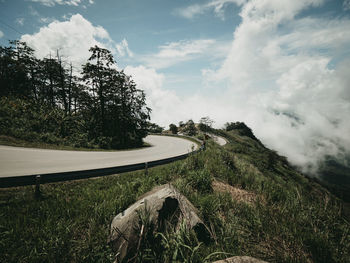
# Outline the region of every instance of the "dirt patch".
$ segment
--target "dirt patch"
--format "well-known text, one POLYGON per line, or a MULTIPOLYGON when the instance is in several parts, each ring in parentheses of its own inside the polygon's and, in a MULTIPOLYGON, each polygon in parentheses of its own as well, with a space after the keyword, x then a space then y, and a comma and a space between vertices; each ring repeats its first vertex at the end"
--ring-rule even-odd
POLYGON ((247 191, 230 185, 225 183, 214 180, 212 184, 213 190, 219 192, 226 192, 230 194, 233 199, 239 201, 239 202, 243 202, 251 204, 254 203, 257 197, 256 194, 247 191))

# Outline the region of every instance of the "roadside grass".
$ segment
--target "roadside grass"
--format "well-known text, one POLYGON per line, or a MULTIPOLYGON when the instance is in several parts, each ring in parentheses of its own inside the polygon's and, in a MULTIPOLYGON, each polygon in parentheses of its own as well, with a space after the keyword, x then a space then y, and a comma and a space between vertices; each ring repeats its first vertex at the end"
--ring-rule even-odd
POLYGON ((113 253, 107 242, 110 224, 114 216, 121 212, 156 185, 171 183, 197 207, 200 216, 212 233, 213 240, 207 244, 199 242, 193 232, 182 227, 157 235, 158 243, 145 241, 135 258, 135 262, 208 262, 236 255, 248 255, 272 262, 349 262, 350 254, 350 223, 343 215, 343 203, 318 184, 308 179, 291 168, 285 158, 279 156, 252 139, 231 132, 224 134, 230 143, 221 147, 212 142, 208 142, 207 150, 170 164, 149 169, 147 176, 141 171, 93 179, 42 185, 42 199, 35 199, 33 187, 20 187, 0 190, 0 257, 3 262, 113 262, 114 258, 113 253), (213 179, 256 194, 255 202, 247 203, 233 199, 229 193, 213 191, 212 185, 213 179))
POLYGON ((88 148, 86 147, 74 147, 70 145, 66 145, 61 143, 45 143, 41 141, 28 141, 13 137, 12 136, 0 135, 0 145, 19 147, 32 148, 48 149, 57 150, 79 151, 104 151, 109 152, 122 151, 140 149, 146 147, 151 147, 151 145, 145 142, 144 142, 142 147, 138 147, 134 148, 118 150, 114 149, 103 149, 99 148, 96 146, 88 148))

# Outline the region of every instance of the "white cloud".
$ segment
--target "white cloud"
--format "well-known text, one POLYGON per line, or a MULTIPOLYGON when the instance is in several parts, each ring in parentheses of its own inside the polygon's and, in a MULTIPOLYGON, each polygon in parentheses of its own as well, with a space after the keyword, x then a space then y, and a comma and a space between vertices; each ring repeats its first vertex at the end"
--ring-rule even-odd
POLYGON ((116 48, 118 53, 119 53, 119 55, 123 57, 127 55, 127 56, 132 57, 133 57, 133 54, 129 48, 127 40, 124 38, 121 42, 116 44, 116 48))
POLYGON ((29 46, 35 49, 36 55, 40 58, 47 57, 50 53, 55 54, 58 49, 61 56, 65 57, 70 61, 71 61, 76 68, 80 68, 80 66, 86 62, 90 55, 89 51, 88 51, 91 46, 97 45, 101 47, 105 47, 110 48, 112 41, 107 31, 102 26, 95 26, 79 14, 71 16, 70 20, 61 22, 55 21, 46 26, 43 26, 40 31, 32 35, 26 34, 21 37, 21 41, 27 42, 29 46))
POLYGON ((204 5, 194 4, 182 9, 178 9, 177 8, 176 13, 186 18, 191 19, 195 16, 201 14, 205 13, 206 9, 207 9, 206 5, 204 5))
POLYGON ((63 20, 69 20, 70 18, 73 14, 71 13, 67 13, 69 14, 64 14, 62 17, 63 20))
POLYGON ((125 69, 125 73, 132 76, 133 81, 134 80, 138 87, 144 90, 146 94, 147 104, 152 110, 151 117, 153 122, 155 122, 161 125, 167 125, 167 120, 174 120, 182 116, 180 115, 176 105, 180 105, 181 101, 174 92, 163 89, 164 75, 157 73, 155 69, 149 68, 142 66, 134 67, 128 65, 125 69))
POLYGON ((40 19, 39 17, 39 22, 45 24, 51 23, 57 21, 56 19, 51 17, 52 18, 48 17, 41 17, 40 19))
POLYGON ((198 40, 190 40, 192 41, 185 40, 177 42, 172 42, 168 44, 159 47, 159 52, 155 54, 143 56, 141 59, 144 62, 150 67, 158 69, 162 68, 166 68, 181 62, 188 61, 197 58, 210 51, 210 53, 215 53, 215 50, 223 47, 220 45, 214 45, 218 42, 212 39, 200 39, 198 40))
POLYGON ((191 19, 198 15, 202 14, 211 10, 213 10, 216 15, 223 19, 224 19, 224 9, 226 5, 234 3, 235 4, 240 6, 246 2, 246 0, 211 0, 211 1, 204 4, 196 4, 185 7, 187 8, 178 9, 174 12, 177 14, 186 18, 191 19))
POLYGON ((52 7, 56 5, 56 4, 61 5, 78 6, 81 2, 81 0, 30 0, 33 2, 37 2, 46 6, 52 7))
POLYGON ((29 12, 32 16, 36 17, 40 15, 39 14, 38 11, 31 6, 29 6, 28 10, 29 8, 29 12))
MULTIPOLYGON (((152 117, 154 121, 166 126, 170 123, 191 118, 198 121, 201 116, 208 115, 215 120, 218 127, 222 126, 226 121, 244 121, 253 128, 254 132, 268 146, 287 156, 291 162, 309 172, 316 172, 319 163, 328 155, 337 157, 341 160, 346 155, 350 153, 350 124, 348 120, 350 113, 350 76, 347 72, 350 65, 350 58, 344 58, 350 43, 350 37, 347 33, 350 29, 350 20, 344 19, 294 18, 307 7, 322 5, 322 1, 285 2, 264 0, 247 2, 242 8, 242 23, 235 31, 231 48, 223 64, 218 71, 202 70, 209 86, 214 87, 225 86, 208 96, 201 92, 190 97, 180 98, 174 93, 170 93, 162 88, 168 75, 161 75, 161 81, 156 82, 143 79, 160 77, 154 70, 152 75, 147 69, 129 71, 136 79, 138 84, 145 89, 154 111, 152 117)), ((156 56, 181 61, 181 57, 188 58, 187 52, 181 52, 181 42, 165 45, 156 56)), ((158 63, 149 63, 152 66, 160 68, 158 63)))
POLYGON ((345 11, 350 10, 350 0, 344 0, 343 3, 343 8, 345 11))
POLYGON ((322 4, 323 1, 311 0, 306 1, 252 0, 243 5, 241 13, 242 23, 236 28, 230 52, 218 71, 204 71, 208 81, 214 81, 210 84, 215 86, 217 81, 226 81, 228 89, 225 96, 231 98, 231 113, 224 114, 228 120, 244 120, 267 145, 285 155, 296 165, 300 166, 309 171, 315 171, 319 162, 329 155, 340 157, 350 153, 350 124, 348 120, 350 113, 350 77, 345 73, 350 64, 350 59, 346 57, 350 43, 350 37, 347 33, 350 29, 350 20, 336 18, 332 19, 302 18, 294 18, 304 9, 322 4))
POLYGON ((216 122, 223 124, 227 119, 227 112, 233 109, 229 99, 224 96, 219 97, 215 95, 207 97, 197 94, 186 97, 180 97, 175 92, 164 89, 164 83, 167 77, 166 75, 158 73, 155 69, 146 67, 141 65, 136 67, 128 66, 125 69, 125 73, 131 75, 138 87, 144 90, 146 94, 147 104, 152 110, 151 117, 151 121, 167 128, 170 123, 177 123, 180 121, 186 121, 190 119, 197 121, 204 116, 208 116, 215 117, 216 122))
POLYGON ((4 34, 0 29, 0 37, 1 39, 4 35, 4 34))

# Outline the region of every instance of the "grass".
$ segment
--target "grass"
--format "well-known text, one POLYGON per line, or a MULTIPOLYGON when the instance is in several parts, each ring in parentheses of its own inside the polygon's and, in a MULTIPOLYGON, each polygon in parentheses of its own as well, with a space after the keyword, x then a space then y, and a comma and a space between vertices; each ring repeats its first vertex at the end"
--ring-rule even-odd
POLYGON ((142 171, 93 179, 42 185, 42 199, 35 199, 33 187, 22 187, 0 190, 0 258, 4 262, 113 262, 114 255, 107 243, 110 223, 115 215, 121 212, 134 202, 143 194, 155 186, 171 182, 176 187, 196 206, 203 221, 210 229, 213 235, 213 241, 207 244, 199 242, 194 233, 182 227, 157 234, 158 242, 149 242, 145 238, 135 258, 135 262, 208 262, 234 255, 248 255, 271 262, 349 262, 350 254, 350 224, 343 212, 343 203, 318 184, 305 177, 291 168, 284 158, 267 149, 252 139, 231 132, 226 134, 229 143, 223 148, 210 141, 206 150, 181 161, 150 169, 146 177, 142 171), (212 184, 214 180, 252 193, 256 196, 255 201, 248 203, 235 199, 228 193, 214 191, 212 184))
POLYGON ((146 147, 151 147, 151 145, 145 142, 144 142, 142 147, 126 149, 119 150, 111 149, 92 148, 80 147, 74 147, 69 145, 57 144, 51 144, 38 141, 32 141, 32 142, 13 137, 12 136, 0 135, 0 145, 19 147, 32 148, 48 149, 57 150, 79 151, 105 151, 109 152, 122 151, 140 149, 146 147))

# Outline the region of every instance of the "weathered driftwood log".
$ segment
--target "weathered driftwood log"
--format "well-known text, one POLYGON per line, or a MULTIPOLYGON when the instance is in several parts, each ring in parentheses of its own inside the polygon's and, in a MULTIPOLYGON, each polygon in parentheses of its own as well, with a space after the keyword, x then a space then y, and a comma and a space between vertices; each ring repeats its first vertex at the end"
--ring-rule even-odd
POLYGON ((154 233, 164 231, 167 224, 171 223, 175 229, 181 222, 185 222, 188 229, 192 229, 196 232, 198 239, 207 242, 211 237, 210 232, 198 216, 196 208, 182 194, 169 184, 159 186, 144 194, 142 198, 114 218, 111 224, 110 243, 112 247, 117 253, 117 262, 120 262, 126 256, 130 257, 135 254, 139 246, 140 234, 142 235, 143 227, 142 223, 140 219, 140 214, 147 214, 148 225, 152 225, 154 233))
POLYGON ((236 257, 232 257, 225 259, 213 262, 214 263, 266 263, 268 262, 264 261, 254 258, 247 256, 234 256, 236 257))

